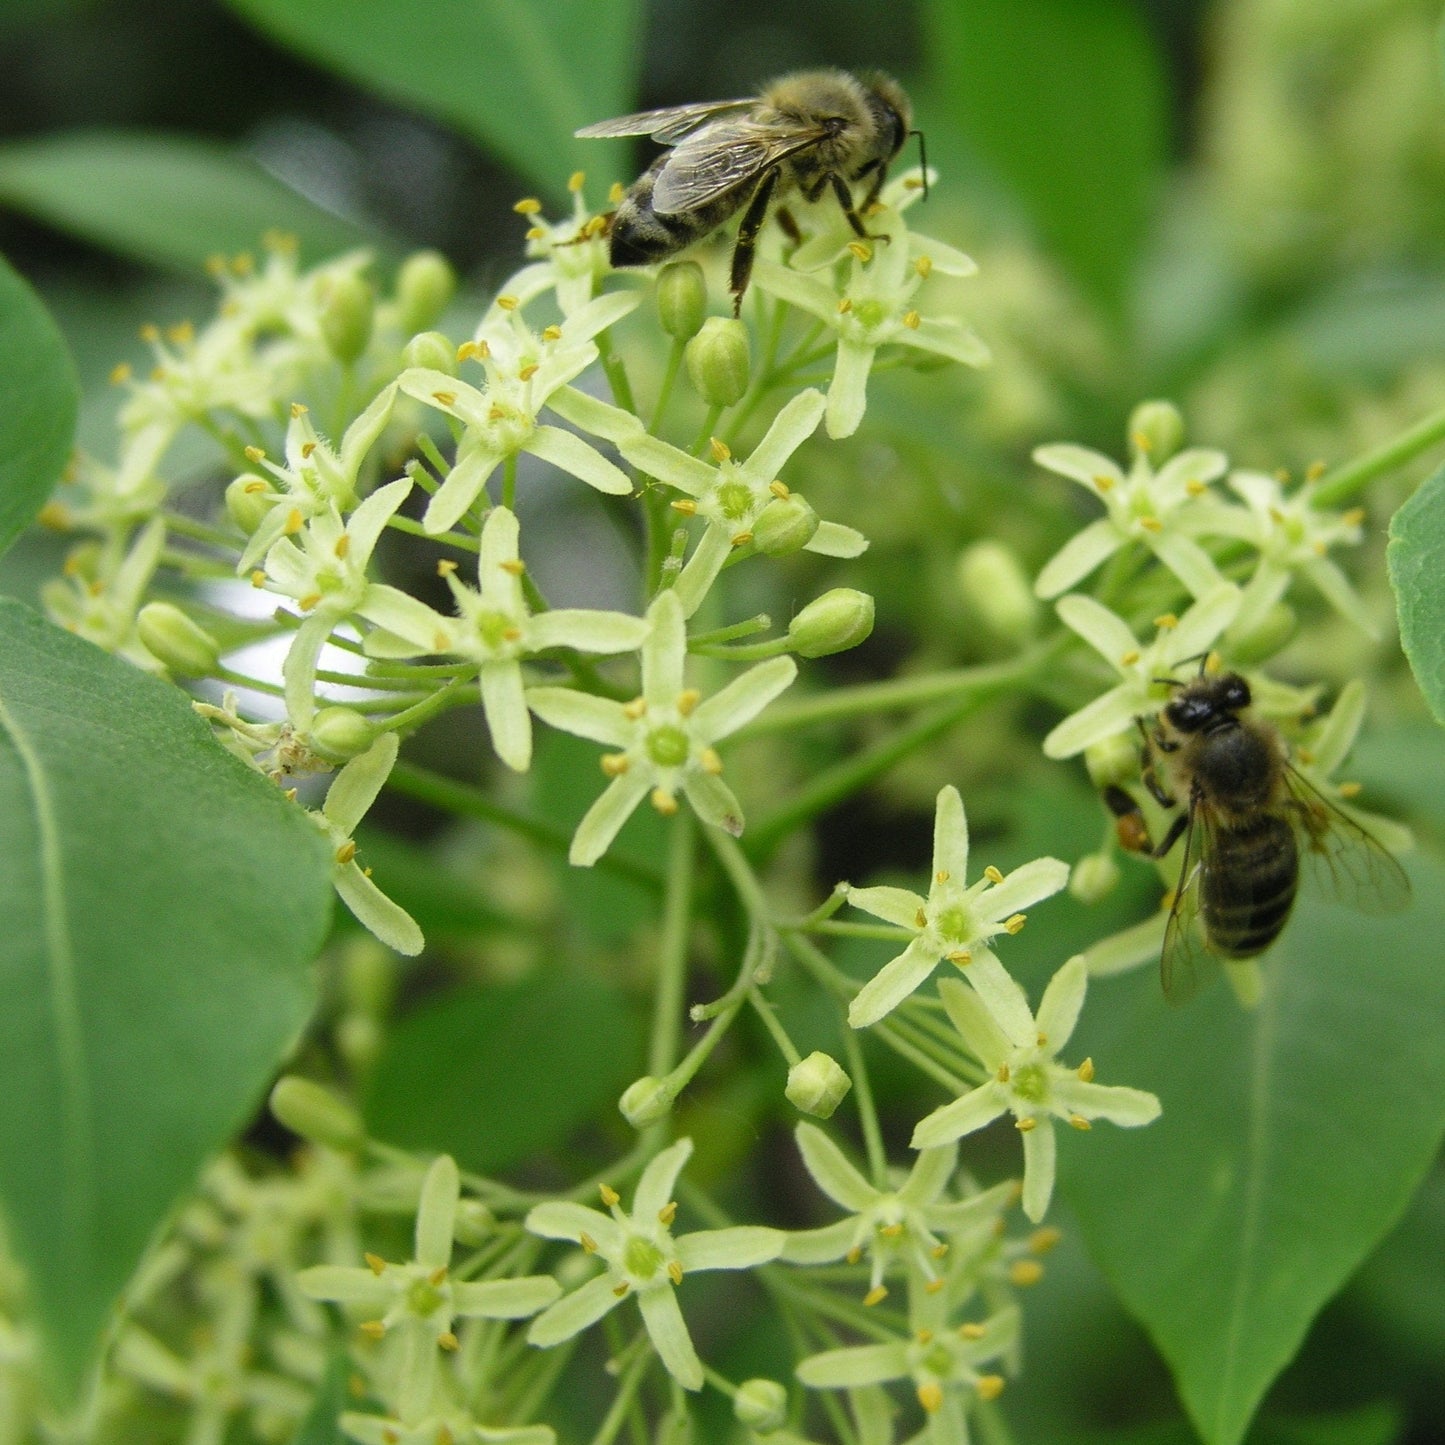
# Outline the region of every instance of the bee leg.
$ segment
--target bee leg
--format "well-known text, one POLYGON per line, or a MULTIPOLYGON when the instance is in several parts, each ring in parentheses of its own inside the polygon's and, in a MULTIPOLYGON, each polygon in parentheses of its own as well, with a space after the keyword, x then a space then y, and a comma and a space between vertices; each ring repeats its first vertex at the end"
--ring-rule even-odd
POLYGON ((1115 818, 1116 836, 1119 846, 1127 851, 1149 855, 1153 847, 1142 812, 1132 796, 1120 786, 1109 784, 1102 791, 1103 802, 1115 818))
POLYGON ((780 206, 774 213, 775 218, 789 240, 795 245, 801 244, 804 238, 796 220, 786 206, 780 206))
POLYGON ((1168 830, 1158 846, 1153 849, 1150 856, 1156 859, 1165 857, 1184 832, 1188 824, 1190 815, 1189 810, 1183 810, 1172 821, 1168 830))
POLYGON ((775 166, 766 172, 756 189, 740 224, 732 257, 729 289, 733 296, 735 317, 739 315, 743 296, 750 278, 758 236, 779 177, 779 168, 775 166))
POLYGON ((868 215, 878 201, 887 177, 887 163, 879 160, 869 163, 855 177, 855 182, 872 172, 874 178, 859 209, 861 215, 868 215))
POLYGON ((869 232, 853 203, 852 194, 847 182, 842 175, 836 172, 830 172, 826 178, 831 184, 839 204, 852 229, 860 239, 877 241, 887 243, 892 238, 886 234, 874 235, 869 232))

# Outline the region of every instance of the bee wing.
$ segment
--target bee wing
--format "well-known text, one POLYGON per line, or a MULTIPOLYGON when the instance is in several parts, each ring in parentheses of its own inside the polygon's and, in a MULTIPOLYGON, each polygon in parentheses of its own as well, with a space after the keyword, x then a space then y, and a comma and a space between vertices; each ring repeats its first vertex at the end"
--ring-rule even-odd
POLYGON ((664 144, 673 145, 708 120, 733 110, 749 108, 756 103, 750 98, 727 101, 696 103, 647 111, 606 120, 577 130, 574 134, 579 138, 606 138, 646 135, 664 144))
POLYGON ((1207 802, 1192 798, 1184 838, 1182 863, 1165 931, 1160 963, 1162 988, 1169 1003, 1179 1005, 1194 997, 1214 977, 1219 961, 1212 948, 1200 914, 1204 879, 1210 867, 1213 850, 1211 818, 1207 802))
POLYGON ((1320 890, 1363 912, 1373 914, 1394 912, 1406 906, 1412 893, 1408 877, 1400 864, 1367 829, 1327 798, 1294 767, 1286 763, 1285 776, 1304 863, 1320 890))
POLYGON ((722 116, 686 137, 670 154, 655 183, 652 196, 653 210, 663 214, 677 214, 691 210, 761 175, 763 171, 790 156, 817 144, 828 134, 821 126, 759 123, 748 116, 722 116))

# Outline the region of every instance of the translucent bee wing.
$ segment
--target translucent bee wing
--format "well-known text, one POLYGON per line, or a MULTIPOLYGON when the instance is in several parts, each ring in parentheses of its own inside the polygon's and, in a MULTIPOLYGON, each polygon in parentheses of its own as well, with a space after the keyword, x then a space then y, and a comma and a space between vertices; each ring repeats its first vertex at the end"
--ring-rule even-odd
POLYGON ((1218 969, 1218 958, 1211 946, 1201 914, 1203 883, 1209 868, 1212 849, 1208 805, 1196 799, 1189 804, 1189 820, 1184 835, 1182 863, 1168 921, 1166 925, 1160 963, 1162 988, 1170 1004, 1179 1005, 1194 997, 1215 975, 1218 969))
POLYGON ((577 138, 603 138, 647 135, 666 145, 675 144, 708 120, 734 110, 750 108, 756 103, 753 98, 726 101, 697 103, 636 113, 596 123, 578 130, 574 133, 577 138))
POLYGON ((721 117, 686 138, 669 156, 654 185, 651 205, 661 214, 677 214, 692 210, 758 177, 771 166, 824 140, 828 132, 817 126, 762 125, 748 116, 721 117))
POLYGON ((1368 830, 1326 797, 1294 767, 1286 763, 1285 777, 1303 862, 1319 890, 1366 914, 1391 913, 1406 907, 1411 896, 1411 882, 1400 864, 1368 830))

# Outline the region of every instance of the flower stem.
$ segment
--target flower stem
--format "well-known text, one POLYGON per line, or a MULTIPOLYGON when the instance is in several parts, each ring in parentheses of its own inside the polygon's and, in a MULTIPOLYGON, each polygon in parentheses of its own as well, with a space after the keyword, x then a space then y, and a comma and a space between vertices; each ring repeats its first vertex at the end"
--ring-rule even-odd
POLYGON ((655 1001, 649 1055, 648 1073, 660 1077, 669 1072, 677 1061, 681 1036, 683 998, 686 990, 688 950, 696 853, 696 832, 691 811, 683 808, 672 819, 655 1001))
POLYGON ((422 701, 399 711, 379 727, 380 731, 410 730, 452 707, 469 703, 472 699, 469 694, 463 694, 460 690, 475 679, 464 675, 454 678, 422 701))
POLYGON ((887 1189, 887 1161, 875 1104, 861 1047, 855 1030, 845 1026, 842 1031, 843 1043, 853 1081, 872 1182, 881 1192, 887 1189))
POLYGON ((1390 441, 1359 458, 1326 474, 1311 497, 1312 505, 1318 507, 1334 506, 1355 496, 1374 478, 1401 466, 1445 439, 1445 408, 1431 414, 1390 441))
POLYGON ((683 359, 687 342, 679 338, 675 338, 670 349, 653 414, 646 428, 653 436, 660 435, 660 426, 672 396, 674 387, 683 359))
POLYGON ((516 453, 512 452, 506 458, 503 465, 502 498, 502 505, 509 510, 515 510, 517 475, 517 460, 516 453))
POLYGON ((776 1012, 757 986, 748 989, 748 1000, 767 1029, 790 1068, 801 1062, 802 1055, 776 1016, 776 1012))

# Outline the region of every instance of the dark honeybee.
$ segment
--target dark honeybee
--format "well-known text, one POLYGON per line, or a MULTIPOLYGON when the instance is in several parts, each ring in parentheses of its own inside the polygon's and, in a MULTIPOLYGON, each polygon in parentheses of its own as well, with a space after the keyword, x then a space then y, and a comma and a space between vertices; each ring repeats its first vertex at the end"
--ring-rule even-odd
POLYGON ((1303 859, 1320 882, 1343 901, 1368 912, 1392 911, 1407 902, 1411 888, 1402 867, 1366 830, 1329 801, 1290 764, 1278 732, 1266 722, 1243 715, 1252 700, 1248 684, 1238 673, 1227 672, 1183 682, 1150 731, 1144 727, 1143 781, 1155 799, 1168 808, 1186 802, 1157 847, 1152 848, 1139 810, 1123 789, 1108 789, 1104 798, 1118 820, 1120 839, 1135 838, 1152 857, 1164 857, 1183 835, 1184 855, 1163 942, 1160 973, 1167 998, 1179 1003, 1197 991, 1216 959, 1241 960, 1259 955, 1273 943, 1286 924, 1295 899, 1303 859))
MULTIPOLYGON (((881 191, 889 166, 911 132, 911 104, 899 84, 881 73, 858 77, 838 69, 792 73, 768 84, 757 97, 666 108, 604 121, 575 132, 585 138, 647 135, 669 148, 631 185, 610 221, 610 255, 614 267, 657 263, 713 232, 747 203, 733 254, 730 283, 736 315, 749 280, 757 237, 771 202, 795 188, 812 203, 830 187, 855 234, 869 237, 863 218, 881 191), (867 179, 869 185, 861 206, 854 205, 852 186, 867 179)), ((799 238, 795 224, 785 212, 779 219, 795 240, 799 238)))

